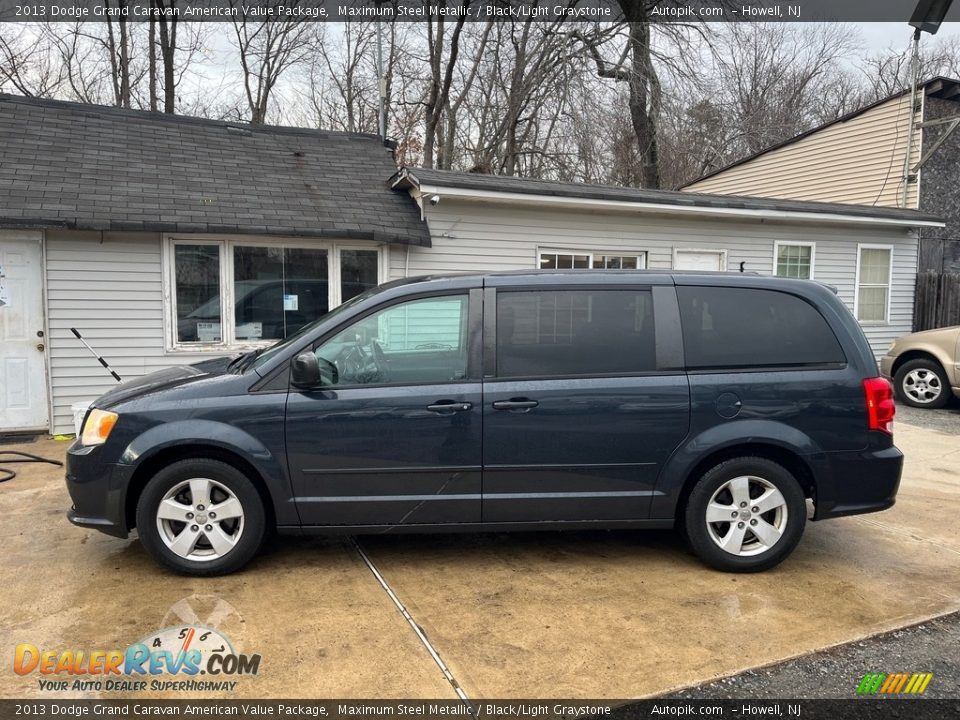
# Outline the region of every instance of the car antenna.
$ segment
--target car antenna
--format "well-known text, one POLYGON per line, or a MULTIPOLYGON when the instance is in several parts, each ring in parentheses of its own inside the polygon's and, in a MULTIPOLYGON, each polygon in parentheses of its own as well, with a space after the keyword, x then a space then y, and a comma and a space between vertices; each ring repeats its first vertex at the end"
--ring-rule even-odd
POLYGON ((113 377, 118 383, 122 382, 122 378, 110 367, 103 357, 98 354, 84 339, 76 328, 69 328, 74 335, 94 356, 99 362, 113 377))

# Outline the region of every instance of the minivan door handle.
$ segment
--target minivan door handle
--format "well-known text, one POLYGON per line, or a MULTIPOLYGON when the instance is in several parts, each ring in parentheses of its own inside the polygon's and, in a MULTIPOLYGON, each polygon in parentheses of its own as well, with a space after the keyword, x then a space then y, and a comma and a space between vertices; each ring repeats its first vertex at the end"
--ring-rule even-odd
POLYGON ((462 412, 472 410, 472 403, 468 402, 455 401, 451 400, 440 400, 433 404, 427 406, 426 410, 442 414, 451 414, 457 412, 462 412))
POLYGON ((538 406, 540 402, 526 398, 512 398, 509 400, 496 401, 492 403, 492 407, 497 410, 523 411, 527 411, 538 406))

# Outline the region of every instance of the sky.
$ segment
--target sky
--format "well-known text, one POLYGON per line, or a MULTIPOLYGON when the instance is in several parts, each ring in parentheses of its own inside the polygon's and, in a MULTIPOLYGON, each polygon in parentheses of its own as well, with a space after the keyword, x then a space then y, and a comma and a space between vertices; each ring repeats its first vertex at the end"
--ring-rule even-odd
MULTIPOLYGON (((911 39, 913 28, 904 23, 859 23, 865 44, 871 50, 881 50, 891 47, 899 49, 906 48, 911 39)), ((935 37, 950 35, 960 35, 960 23, 944 23, 935 37)), ((928 41, 932 37, 924 32, 920 42, 928 41)))

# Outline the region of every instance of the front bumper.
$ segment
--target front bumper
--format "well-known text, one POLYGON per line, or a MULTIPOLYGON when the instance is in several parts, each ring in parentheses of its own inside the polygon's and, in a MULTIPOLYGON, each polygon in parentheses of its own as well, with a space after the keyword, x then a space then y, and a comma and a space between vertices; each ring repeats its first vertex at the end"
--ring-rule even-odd
POLYGON ((831 481, 817 483, 817 491, 815 520, 882 511, 894 506, 900 482, 903 460, 903 453, 894 446, 880 449, 869 449, 857 452, 828 453, 831 481))
POLYGON ((66 456, 66 485, 74 506, 67 512, 67 519, 75 525, 98 530, 112 536, 126 538, 129 534, 125 504, 127 487, 131 470, 130 466, 107 463, 101 459, 102 446, 84 447, 77 440, 68 450, 66 456))
POLYGON ((893 365, 897 358, 895 356, 887 355, 883 355, 880 359, 880 372, 881 376, 891 381, 893 381, 892 369, 893 365))

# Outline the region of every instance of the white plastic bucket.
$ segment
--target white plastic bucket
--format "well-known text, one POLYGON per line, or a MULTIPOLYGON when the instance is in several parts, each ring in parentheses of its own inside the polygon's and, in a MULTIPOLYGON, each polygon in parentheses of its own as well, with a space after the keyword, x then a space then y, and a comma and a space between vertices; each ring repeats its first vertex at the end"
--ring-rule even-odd
POLYGON ((78 438, 81 433, 83 420, 90 406, 91 402, 89 401, 85 401, 71 404, 71 408, 73 415, 73 419, 75 430, 75 434, 78 438))

